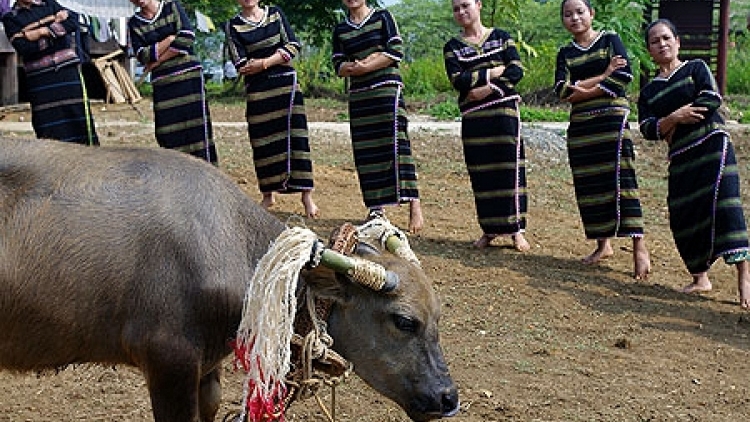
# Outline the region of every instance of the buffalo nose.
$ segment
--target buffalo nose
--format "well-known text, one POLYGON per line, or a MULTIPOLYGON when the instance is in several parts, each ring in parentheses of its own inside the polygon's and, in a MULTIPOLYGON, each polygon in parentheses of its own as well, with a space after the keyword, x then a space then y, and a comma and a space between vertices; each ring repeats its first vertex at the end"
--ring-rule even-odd
POLYGON ((453 416, 458 413, 460 405, 457 389, 454 387, 444 391, 441 398, 441 409, 444 417, 448 417, 453 416))

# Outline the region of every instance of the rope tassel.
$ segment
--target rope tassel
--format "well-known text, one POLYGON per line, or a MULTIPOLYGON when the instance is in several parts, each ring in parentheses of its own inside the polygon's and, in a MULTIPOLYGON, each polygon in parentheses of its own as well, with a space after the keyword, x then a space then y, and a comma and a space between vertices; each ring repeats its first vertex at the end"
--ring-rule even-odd
POLYGON ((301 271, 310 258, 310 253, 318 237, 308 229, 295 227, 287 229, 280 234, 260 261, 246 291, 242 319, 239 326, 234 347, 235 351, 236 366, 243 369, 247 374, 241 415, 239 419, 260 422, 283 419, 286 390, 284 379, 290 368, 290 346, 297 303, 295 292, 301 271))

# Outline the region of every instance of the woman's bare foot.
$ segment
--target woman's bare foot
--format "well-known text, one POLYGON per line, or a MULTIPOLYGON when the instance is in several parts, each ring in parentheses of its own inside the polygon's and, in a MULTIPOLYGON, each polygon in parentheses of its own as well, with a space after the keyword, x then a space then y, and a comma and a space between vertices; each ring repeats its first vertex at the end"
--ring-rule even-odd
POLYGON ((707 272, 704 272, 693 276, 693 282, 690 284, 684 287, 681 291, 688 294, 697 293, 703 293, 708 292, 712 290, 712 285, 708 277, 707 272))
POLYGON ((740 297, 740 304, 743 309, 750 309, 750 264, 746 261, 742 261, 737 264, 738 278, 738 286, 740 297))
POLYGON ((263 198, 261 204, 263 208, 268 209, 274 206, 275 204, 275 200, 272 192, 265 192, 267 193, 263 193, 263 198))
POLYGON ((525 252, 530 250, 530 246, 523 234, 519 232, 519 233, 512 235, 513 244, 515 249, 520 252, 525 252))
POLYGON ((314 202, 312 198, 312 191, 302 191, 302 202, 304 206, 307 217, 315 219, 319 217, 320 211, 316 204, 314 202))
POLYGON ((488 246, 497 236, 498 235, 488 234, 483 234, 479 239, 473 242, 473 246, 478 249, 482 249, 488 246))
POLYGON ((409 228, 409 232, 412 234, 416 234, 422 230, 424 223, 421 206, 420 200, 417 199, 410 201, 409 228))
POLYGON ((604 259, 611 257, 614 253, 609 239, 597 239, 597 249, 592 253, 588 256, 582 259, 582 262, 587 265, 595 264, 604 259))
POLYGON ((651 272, 651 267, 650 256, 645 244, 645 239, 642 237, 634 237, 633 242, 634 275, 635 280, 646 280, 651 272))

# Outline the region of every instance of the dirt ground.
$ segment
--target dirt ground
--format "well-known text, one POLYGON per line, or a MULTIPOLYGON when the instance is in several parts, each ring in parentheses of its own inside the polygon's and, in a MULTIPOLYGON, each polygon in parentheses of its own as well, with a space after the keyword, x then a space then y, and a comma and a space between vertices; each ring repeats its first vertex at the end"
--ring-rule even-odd
MULTIPOLYGON (((638 168, 653 270, 648 281, 633 281, 630 241, 615 240, 616 255, 598 266, 585 266, 579 262, 595 245, 585 240, 574 200, 571 177, 565 157, 555 157, 527 146, 530 201, 527 236, 533 250, 522 254, 512 249, 507 238, 482 251, 472 249, 469 243, 480 235, 459 138, 446 132, 421 130, 410 133, 419 168, 426 228, 410 240, 442 302, 441 341, 463 404, 455 422, 528 421, 738 421, 750 419, 750 313, 740 310, 734 270, 720 262, 713 267, 714 292, 689 297, 676 291, 690 280, 672 242, 666 215, 665 147, 637 140, 638 168)), ((0 374, 0 421, 130 421, 153 420, 143 379, 135 370, 84 365, 67 369, 57 374, 0 374)), ((323 237, 344 221, 360 222, 364 214, 347 134, 314 130, 310 133, 315 167, 316 199, 323 217, 306 223, 323 237)), ((408 421, 404 413, 387 399, 380 397, 354 376, 336 390, 337 421, 408 421)), ((215 128, 222 169, 236 179, 252 198, 259 200, 248 143, 243 126, 215 128)), ((156 146, 149 126, 106 127, 99 131, 103 145, 132 144, 156 146)), ((733 133, 743 178, 742 190, 747 214, 750 171, 750 131, 738 127, 733 133)), ((127 106, 98 106, 97 122, 128 120, 147 124, 151 117, 148 105, 138 104, 145 116, 138 116, 127 106)), ((242 378, 228 363, 221 416, 239 410, 242 378)), ((325 421, 313 400, 294 404, 286 416, 289 421, 325 421)), ((274 211, 283 221, 303 211, 298 195, 280 197, 274 211)), ((242 106, 211 106, 214 122, 243 121, 242 106)), ((335 120, 340 111, 308 105, 309 121, 335 120)), ((409 210, 405 206, 388 212, 392 221, 404 228, 409 210)), ((18 120, 23 113, 6 114, 5 121, 18 120)), ((30 136, 5 131, 3 136, 30 136)), ((330 392, 323 391, 323 400, 329 403, 330 392)))

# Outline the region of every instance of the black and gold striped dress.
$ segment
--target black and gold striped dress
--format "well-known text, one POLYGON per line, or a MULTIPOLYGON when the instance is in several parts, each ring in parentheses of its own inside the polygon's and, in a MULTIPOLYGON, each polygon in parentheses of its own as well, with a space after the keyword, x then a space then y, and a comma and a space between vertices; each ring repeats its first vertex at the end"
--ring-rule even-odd
POLYGON ((461 133, 465 160, 472 186, 479 223, 484 233, 488 235, 510 235, 525 231, 526 225, 527 199, 524 145, 520 133, 519 95, 514 86, 523 78, 523 71, 518 53, 513 40, 507 32, 496 28, 491 30, 476 44, 455 36, 444 45, 444 55, 446 71, 452 84, 459 92, 458 101, 462 116, 461 133), (471 89, 488 85, 494 90, 492 94, 480 100, 468 100, 467 95, 471 89), (503 74, 497 78, 491 79, 488 70, 499 65, 506 66, 503 74))
POLYGON ((248 132, 252 146, 255 169, 261 192, 293 193, 313 189, 313 173, 308 136, 308 128, 303 99, 296 72, 290 61, 299 55, 300 45, 280 8, 273 6, 265 6, 263 18, 258 22, 253 22, 240 15, 235 16, 227 24, 226 32, 230 58, 236 67, 240 68, 252 59, 261 59, 278 52, 287 60, 287 64, 270 67, 264 71, 244 78, 246 92, 248 132))
POLYGON ((660 139, 658 120, 687 104, 708 108, 704 120, 693 124, 681 124, 676 127, 669 146, 668 193, 668 203, 670 226, 678 250, 688 270, 693 274, 704 273, 718 257, 723 257, 728 264, 748 259, 748 235, 741 200, 738 167, 728 132, 723 128, 724 122, 718 111, 723 101, 714 79, 707 65, 702 60, 691 60, 684 63, 668 77, 657 77, 642 89, 638 104, 640 129, 645 138, 655 140, 660 139))
POLYGON ((14 37, 30 24, 35 24, 65 9, 53 0, 42 2, 33 2, 26 7, 16 4, 3 18, 5 31, 22 60, 26 77, 27 93, 32 115, 32 124, 36 137, 89 145, 98 145, 99 142, 82 72, 79 58, 72 43, 72 34, 78 30, 78 14, 68 10, 68 18, 60 22, 49 22, 44 24, 54 36, 43 37, 36 41, 31 41, 22 36, 14 37))
MULTIPOLYGON (((644 226, 634 162, 635 158, 628 120, 630 110, 625 88, 633 80, 629 65, 615 71, 598 85, 606 95, 572 104, 567 139, 569 162, 573 175, 576 198, 587 239, 603 239, 613 237, 643 237, 644 226)), ((570 87, 579 81, 604 74, 612 58, 617 55, 627 58, 627 53, 618 35, 612 32, 601 31, 596 39, 586 48, 572 42, 560 49, 557 56, 554 91, 562 99, 571 94, 570 87)))
POLYGON ((158 13, 151 19, 146 19, 137 13, 129 19, 128 24, 131 48, 139 62, 145 66, 159 59, 156 44, 170 35, 176 35, 175 40, 171 44, 171 48, 179 51, 179 55, 159 65, 151 71, 151 81, 153 89, 153 103, 157 142, 161 147, 178 150, 203 159, 214 164, 218 163, 208 104, 206 99, 202 66, 195 56, 193 49, 195 34, 187 15, 178 1, 164 0, 159 3, 158 13))
POLYGON ((398 66, 403 57, 403 42, 394 19, 388 10, 373 8, 370 13, 361 23, 355 24, 348 17, 333 29, 333 64, 337 74, 343 63, 363 59, 372 53, 382 53, 394 61, 390 66, 364 75, 351 77, 349 87, 349 116, 354 158, 365 205, 373 209, 419 199, 416 168, 408 135, 408 123, 403 96, 403 85, 398 66))

